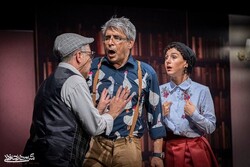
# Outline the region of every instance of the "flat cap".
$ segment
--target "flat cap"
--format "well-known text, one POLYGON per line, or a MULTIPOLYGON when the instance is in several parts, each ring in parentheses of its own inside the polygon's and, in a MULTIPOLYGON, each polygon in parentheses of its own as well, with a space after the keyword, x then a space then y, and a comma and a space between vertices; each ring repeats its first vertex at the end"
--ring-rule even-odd
POLYGON ((57 36, 54 42, 54 46, 53 51, 55 56, 61 59, 66 56, 78 49, 84 45, 86 45, 92 43, 94 40, 94 38, 85 37, 81 35, 73 33, 64 33, 58 36, 57 36))

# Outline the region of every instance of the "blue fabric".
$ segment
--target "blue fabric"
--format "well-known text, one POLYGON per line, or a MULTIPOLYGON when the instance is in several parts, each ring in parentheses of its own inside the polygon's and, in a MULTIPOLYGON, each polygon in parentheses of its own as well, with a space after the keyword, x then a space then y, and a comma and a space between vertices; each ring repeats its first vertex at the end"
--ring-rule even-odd
POLYGON ((163 103, 166 101, 170 101, 173 103, 170 107, 170 114, 163 119, 166 125, 174 134, 189 137, 197 137, 201 136, 205 134, 210 134, 215 131, 216 125, 216 119, 213 100, 210 91, 208 87, 195 82, 189 78, 179 85, 177 85, 171 81, 160 86, 162 102, 163 103), (188 98, 196 107, 196 109, 192 116, 188 116, 184 114, 184 106, 188 98))
MULTIPOLYGON (((99 77, 99 81, 97 85, 97 103, 103 89, 107 87, 111 96, 115 95, 120 85, 124 87, 128 86, 130 88, 131 92, 136 94, 131 101, 126 106, 123 112, 115 119, 113 128, 112 133, 108 136, 102 135, 108 138, 114 139, 128 136, 130 127, 132 123, 133 114, 138 100, 138 67, 137 62, 131 55, 126 64, 122 67, 118 69, 114 68, 110 63, 106 57, 102 60, 99 77)), ((166 135, 165 127, 162 122, 162 113, 161 102, 158 79, 155 70, 148 64, 144 62, 141 62, 142 76, 142 88, 143 88, 140 102, 139 117, 135 125, 134 136, 141 137, 148 126, 149 129, 149 133, 152 139, 155 139, 165 137, 166 135), (145 122, 146 118, 149 121, 145 122), (145 106, 145 108, 142 107, 145 106)), ((100 57, 93 59, 90 75, 88 83, 90 88, 92 94, 92 86, 95 74, 97 70, 97 66, 100 61, 100 57)))

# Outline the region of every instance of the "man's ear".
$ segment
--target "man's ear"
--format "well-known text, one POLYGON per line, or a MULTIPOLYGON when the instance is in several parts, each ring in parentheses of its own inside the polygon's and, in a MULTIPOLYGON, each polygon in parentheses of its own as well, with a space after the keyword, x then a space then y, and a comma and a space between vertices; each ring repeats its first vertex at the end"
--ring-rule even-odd
POLYGON ((81 63, 83 54, 82 55, 81 51, 77 51, 76 54, 76 61, 77 63, 81 63))
POLYGON ((131 49, 132 49, 133 46, 135 41, 130 40, 129 42, 128 40, 128 48, 131 49))

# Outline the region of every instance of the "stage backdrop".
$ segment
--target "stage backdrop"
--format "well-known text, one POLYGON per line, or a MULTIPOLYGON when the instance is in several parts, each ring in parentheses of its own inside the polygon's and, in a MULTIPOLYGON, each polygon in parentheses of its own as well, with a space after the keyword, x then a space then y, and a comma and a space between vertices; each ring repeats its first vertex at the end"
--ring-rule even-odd
POLYGON ((5 155, 21 155, 26 141, 29 134, 29 129, 31 121, 33 105, 33 102, 35 94, 35 74, 34 41, 34 31, 12 31, 0 31, 0 101, 0 162, 0 167, 17 167, 21 166, 21 163, 8 163, 4 162, 5 155))

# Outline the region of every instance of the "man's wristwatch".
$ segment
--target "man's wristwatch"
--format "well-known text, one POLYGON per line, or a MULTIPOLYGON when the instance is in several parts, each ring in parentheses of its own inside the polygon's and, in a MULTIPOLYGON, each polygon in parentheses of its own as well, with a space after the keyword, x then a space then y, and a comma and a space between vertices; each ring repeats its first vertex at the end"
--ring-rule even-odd
POLYGON ((165 153, 164 152, 160 153, 154 153, 153 151, 152 156, 154 157, 158 157, 162 159, 166 158, 165 157, 165 153))

